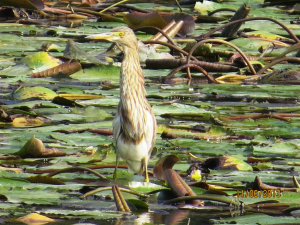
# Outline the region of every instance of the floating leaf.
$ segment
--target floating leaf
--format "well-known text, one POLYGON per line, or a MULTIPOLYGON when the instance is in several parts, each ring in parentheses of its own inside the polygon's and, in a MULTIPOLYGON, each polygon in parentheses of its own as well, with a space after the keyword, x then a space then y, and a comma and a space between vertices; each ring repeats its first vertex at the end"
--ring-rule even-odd
POLYGON ((57 96, 53 98, 52 102, 56 104, 61 105, 75 107, 82 107, 84 106, 71 99, 69 99, 59 96, 57 96))
POLYGON ((54 157, 67 155, 65 153, 55 148, 51 148, 51 149, 45 147, 42 141, 38 139, 33 136, 32 138, 28 140, 24 146, 17 152, 14 153, 14 155, 18 155, 23 158, 40 157, 54 157))
POLYGON ((283 36, 274 34, 264 30, 260 30, 262 31, 254 31, 245 33, 244 37, 257 37, 269 39, 275 40, 279 40, 288 42, 292 41, 291 39, 284 37, 283 36))
POLYGON ((99 66, 95 66, 81 70, 69 76, 71 77, 71 78, 79 80, 83 82, 96 82, 108 80, 111 82, 117 82, 119 81, 120 67, 112 65, 97 65, 99 66))
POLYGON ((12 172, 19 173, 23 173, 23 170, 19 168, 12 168, 0 166, 0 171, 5 172, 3 171, 12 172))
POLYGON ((135 29, 140 27, 149 26, 155 26, 162 29, 162 28, 166 26, 167 24, 164 19, 160 16, 158 12, 145 13, 137 12, 135 10, 135 12, 128 14, 123 18, 125 23, 131 28, 135 29))
POLYGON ((38 98, 44 100, 51 100, 58 95, 53 91, 47 88, 39 86, 36 87, 21 87, 16 90, 13 95, 13 98, 17 100, 22 100, 32 98, 38 98))
POLYGON ((0 195, 0 201, 7 201, 8 199, 5 195, 1 194, 0 195))
POLYGON ((45 216, 41 215, 37 213, 31 213, 31 214, 21 217, 17 219, 16 220, 16 221, 25 223, 29 225, 40 225, 45 224, 51 222, 55 222, 55 220, 45 216))
MULTIPOLYGON (((228 129, 224 129, 224 128, 220 126, 221 127, 216 126, 212 126, 210 130, 204 133, 202 132, 197 132, 184 130, 174 129, 170 129, 166 131, 163 131, 162 136, 164 138, 169 138, 173 139, 174 138, 178 138, 182 137, 194 139, 226 139, 232 132, 232 131, 228 129)), ((176 116, 177 118, 177 115, 180 115, 179 112, 176 116)), ((185 115, 183 114, 182 114, 183 117, 185 115)), ((175 115, 174 113, 172 116, 175 115)))
POLYGON ((214 194, 225 195, 229 195, 236 194, 236 190, 232 188, 229 188, 217 185, 209 184, 205 182, 199 182, 191 184, 192 187, 196 187, 202 189, 208 190, 210 193, 214 194))
POLYGON ((222 156, 220 157, 210 158, 206 160, 202 166, 205 168, 213 169, 218 170, 234 170, 247 171, 251 171, 253 170, 251 166, 242 160, 234 157, 228 156, 222 156))
POLYGON ((133 205, 138 209, 141 210, 141 209, 146 210, 150 209, 149 208, 149 206, 146 202, 139 199, 127 199, 126 201, 133 205))
MULTIPOLYGON (((253 224, 257 223, 262 224, 268 225, 266 224, 274 225, 279 224, 277 225, 284 224, 296 224, 300 223, 300 218, 291 217, 281 216, 276 217, 272 215, 268 215, 263 213, 256 213, 252 214, 248 214, 243 216, 232 218, 227 218, 213 219, 210 221, 214 224, 229 224, 229 223, 234 224, 253 224), (253 222, 249 223, 249 221, 253 222)), ((275 210, 275 206, 273 210, 272 208, 272 212, 275 210)))
MULTIPOLYGON (((203 56, 207 55, 212 54, 213 50, 212 52, 212 44, 208 43, 207 43, 199 45, 195 50, 194 49, 193 55, 203 55, 203 56)), ((185 51, 189 52, 192 47, 197 43, 195 42, 188 42, 184 48, 185 51)))
POLYGON ((15 127, 27 127, 32 126, 30 127, 34 126, 37 127, 35 126, 40 126, 44 124, 43 120, 42 120, 39 118, 23 117, 19 117, 15 118, 12 122, 12 125, 15 127))
POLYGON ((215 79, 216 81, 222 84, 230 83, 231 84, 240 84, 244 82, 242 81, 246 79, 250 77, 248 76, 233 74, 227 74, 229 75, 224 75, 219 77, 215 79))
POLYGON ((55 178, 48 176, 39 175, 35 176, 31 176, 26 179, 32 183, 40 183, 49 184, 60 185, 64 185, 65 183, 56 178, 55 178))
POLYGON ((255 146, 254 149, 254 153, 253 151, 254 156, 265 156, 263 157, 270 156, 282 156, 299 157, 300 153, 299 152, 299 146, 293 143, 289 142, 283 142, 281 143, 275 143, 270 145, 264 146, 255 146))
POLYGON ((103 62, 97 58, 88 54, 84 51, 72 40, 68 40, 66 47, 64 51, 64 57, 66 57, 70 59, 73 59, 81 61, 90 63, 103 64, 103 62))
POLYGON ((265 84, 300 84, 300 70, 298 69, 294 70, 287 70, 275 71, 266 75, 267 76, 263 76, 260 78, 258 78, 258 83, 265 84))
POLYGON ((25 63, 32 69, 34 73, 43 71, 57 66, 60 64, 60 60, 55 58, 49 54, 45 52, 38 52, 32 55, 28 56, 27 56, 20 61, 24 63, 25 63))
POLYGON ((131 189, 142 193, 146 193, 158 191, 162 190, 167 189, 167 187, 160 185, 148 182, 143 182, 131 181, 133 182, 129 182, 128 185, 130 188, 131 189))
POLYGON ((200 12, 201 15, 206 15, 208 11, 212 11, 223 7, 223 5, 222 4, 210 1, 205 0, 201 2, 200 1, 196 2, 194 9, 200 12))
POLYGON ((103 98, 107 97, 103 95, 99 95, 83 94, 59 94, 59 97, 62 97, 69 100, 77 100, 82 99, 80 100, 95 99, 103 98))

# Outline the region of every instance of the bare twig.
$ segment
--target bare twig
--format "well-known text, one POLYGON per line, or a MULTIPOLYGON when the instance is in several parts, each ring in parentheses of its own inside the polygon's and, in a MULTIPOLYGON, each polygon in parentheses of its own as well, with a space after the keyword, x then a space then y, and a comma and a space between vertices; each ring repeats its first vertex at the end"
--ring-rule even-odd
POLYGON ((287 32, 295 41, 295 42, 299 43, 300 41, 295 35, 292 31, 283 24, 276 20, 270 18, 262 17, 255 17, 253 18, 247 18, 234 21, 230 22, 226 24, 216 28, 208 32, 208 33, 201 36, 201 39, 203 39, 207 38, 217 31, 222 29, 230 25, 237 23, 249 21, 256 20, 268 20, 273 22, 277 24, 283 28, 283 29, 287 31, 287 32))

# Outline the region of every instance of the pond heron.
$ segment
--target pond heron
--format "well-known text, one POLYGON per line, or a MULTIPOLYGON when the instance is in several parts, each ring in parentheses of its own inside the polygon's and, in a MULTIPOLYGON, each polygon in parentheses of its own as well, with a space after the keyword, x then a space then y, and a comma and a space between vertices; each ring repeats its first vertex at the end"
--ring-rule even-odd
POLYGON ((154 145, 156 134, 156 120, 149 103, 146 98, 146 91, 144 85, 144 78, 139 59, 138 50, 138 42, 134 33, 130 28, 124 27, 117 27, 107 33, 97 34, 86 37, 91 39, 106 40, 119 44, 123 50, 124 56, 120 71, 120 100, 117 109, 116 115, 113 121, 113 136, 116 149, 116 165, 114 173, 114 180, 117 176, 117 169, 120 157, 125 161, 128 166, 129 172, 141 174, 145 171, 145 181, 149 182, 147 167, 150 156, 154 145))

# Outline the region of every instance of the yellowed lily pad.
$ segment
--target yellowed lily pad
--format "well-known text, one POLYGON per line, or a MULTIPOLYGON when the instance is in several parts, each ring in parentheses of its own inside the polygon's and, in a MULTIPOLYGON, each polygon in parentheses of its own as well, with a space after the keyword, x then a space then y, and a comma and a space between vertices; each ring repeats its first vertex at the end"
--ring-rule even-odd
POLYGON ((21 60, 21 62, 26 63, 32 70, 33 68, 33 73, 40 72, 57 66, 61 64, 59 59, 54 58, 54 57, 49 54, 45 52, 38 52, 34 54, 26 57, 21 60))
POLYGON ((49 184, 60 185, 64 185, 65 183, 56 178, 51 177, 49 176, 38 175, 36 176, 31 176, 26 179, 32 183, 42 183, 49 184))
POLYGON ((53 91, 47 88, 38 86, 36 87, 23 87, 19 88, 14 92, 13 97, 13 98, 17 100, 21 100, 33 98, 39 98, 43 100, 51 100, 58 95, 53 91))
POLYGON ((13 168, 0 166, 0 171, 4 172, 2 171, 12 172, 19 173, 23 173, 23 170, 19 168, 13 168))
POLYGON ((223 156, 219 157, 215 157, 207 159, 203 165, 203 167, 218 170, 231 170, 248 171, 252 171, 253 169, 251 166, 242 160, 235 157, 229 156, 223 156))
POLYGON ((13 120, 12 125, 15 127, 21 127, 36 126, 40 126, 44 124, 44 122, 39 118, 32 118, 25 116, 27 117, 18 117, 13 120))
POLYGON ((21 217, 17 219, 16 220, 20 222, 22 222, 26 224, 35 225, 40 225, 45 224, 51 222, 55 222, 55 220, 45 216, 41 215, 37 213, 31 213, 31 214, 21 217))

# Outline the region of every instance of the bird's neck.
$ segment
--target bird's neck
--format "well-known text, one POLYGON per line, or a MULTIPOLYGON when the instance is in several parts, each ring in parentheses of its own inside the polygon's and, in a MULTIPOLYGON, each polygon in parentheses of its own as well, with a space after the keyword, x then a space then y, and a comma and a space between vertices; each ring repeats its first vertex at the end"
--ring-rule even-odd
POLYGON ((146 98, 146 92, 144 86, 144 79, 141 67, 139 61, 139 56, 136 49, 132 49, 123 47, 124 57, 122 64, 120 76, 120 102, 118 108, 118 112, 122 122, 122 128, 123 134, 127 139, 135 142, 139 142, 143 137, 146 131, 146 124, 147 116, 146 111, 150 112, 151 108, 146 98))
POLYGON ((135 95, 135 97, 144 98, 145 98, 146 92, 144 86, 144 78, 140 64, 139 57, 137 50, 137 44, 131 47, 123 46, 124 57, 122 63, 120 75, 120 85, 121 89, 120 92, 120 96, 121 100, 125 98, 128 98, 129 95, 135 95))

